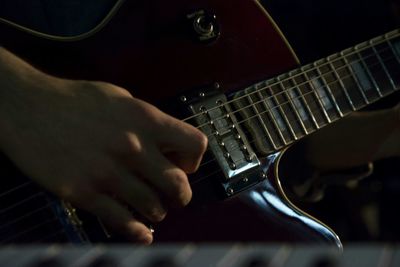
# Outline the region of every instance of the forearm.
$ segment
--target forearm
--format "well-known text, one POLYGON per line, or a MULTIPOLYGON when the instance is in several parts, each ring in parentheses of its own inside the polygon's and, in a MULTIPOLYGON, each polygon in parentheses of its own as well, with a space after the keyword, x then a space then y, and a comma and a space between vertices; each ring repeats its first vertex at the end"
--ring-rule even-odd
POLYGON ((6 138, 11 135, 15 135, 15 131, 23 125, 22 117, 32 113, 31 107, 36 95, 41 93, 40 91, 35 89, 52 79, 47 75, 46 75, 2 47, 0 47, 0 150, 3 150, 7 144, 6 138))
POLYGON ((15 98, 15 93, 18 93, 19 89, 24 85, 30 83, 34 81, 43 74, 24 61, 19 58, 4 48, 0 46, 0 97, 0 103, 4 104, 11 97, 15 98))
POLYGON ((12 111, 23 106, 22 104, 23 98, 19 97, 22 93, 27 94, 28 92, 22 88, 26 88, 29 83, 35 83, 39 76, 40 72, 2 47, 0 47, 0 125, 3 126, 13 112, 12 111))

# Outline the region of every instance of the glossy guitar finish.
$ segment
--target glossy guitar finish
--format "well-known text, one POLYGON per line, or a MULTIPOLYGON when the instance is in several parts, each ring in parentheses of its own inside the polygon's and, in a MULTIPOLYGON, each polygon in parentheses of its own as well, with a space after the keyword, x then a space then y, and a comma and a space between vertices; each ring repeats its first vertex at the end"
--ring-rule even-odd
MULTIPOLYGON (((178 117, 185 118, 173 110, 169 110, 165 103, 185 92, 218 82, 222 90, 227 93, 243 88, 253 82, 273 76, 295 67, 298 63, 293 53, 267 14, 256 1, 246 0, 237 0, 165 1, 154 0, 150 1, 126 1, 111 19, 98 32, 86 34, 76 38, 61 38, 50 36, 37 36, 33 32, 15 28, 5 23, 0 24, 0 32, 4 46, 37 67, 54 75, 75 79, 104 80, 129 89, 133 95, 156 105, 178 117), (209 14, 215 14, 220 34, 215 41, 203 42, 198 40, 192 23, 186 16, 200 10, 204 10, 209 14)), ((155 241, 283 241, 318 242, 341 247, 339 239, 330 229, 293 206, 285 196, 277 176, 276 168, 280 154, 274 154, 262 160, 267 177, 260 183, 230 198, 223 200, 218 188, 218 173, 200 181, 197 179, 216 170, 206 166, 191 178, 194 195, 193 203, 184 210, 170 212, 165 221, 155 227, 155 241)), ((7 165, 2 168, 11 168, 7 165)))

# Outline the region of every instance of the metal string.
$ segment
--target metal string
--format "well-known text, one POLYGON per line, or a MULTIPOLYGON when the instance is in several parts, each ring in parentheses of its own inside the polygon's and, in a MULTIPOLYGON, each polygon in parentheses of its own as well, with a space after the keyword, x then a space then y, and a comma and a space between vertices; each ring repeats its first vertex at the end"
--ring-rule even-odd
MULTIPOLYGON (((335 81, 328 82, 321 86, 315 87, 317 90, 312 90, 306 93, 295 98, 290 98, 293 100, 301 100, 306 96, 312 94, 318 99, 322 101, 320 96, 317 91, 319 89, 326 88, 330 88, 328 86, 350 78, 352 79, 356 79, 353 74, 357 74, 357 71, 352 71, 351 74, 344 76, 339 79, 333 80, 335 81)), ((290 101, 286 101, 274 106, 252 116, 246 118, 236 123, 236 125, 240 125, 252 119, 256 118, 265 113, 270 113, 272 110, 277 109, 286 105, 290 105, 293 103, 290 101)), ((264 102, 265 98, 264 100, 257 101, 247 106, 233 112, 229 112, 229 114, 233 114, 239 111, 249 108, 253 107, 255 104, 264 102)), ((309 107, 311 112, 318 110, 322 110, 322 108, 313 109, 312 107, 309 107)), ((383 63, 389 59, 393 59, 395 57, 388 58, 382 59, 383 63)), ((206 136, 209 138, 217 134, 213 133, 206 136)), ((295 121, 301 122, 301 120, 295 116, 295 121)), ((380 65, 380 61, 378 63, 369 65, 372 66, 380 65)), ((209 124, 205 123, 200 126, 203 127, 209 124)), ((270 122, 271 122, 271 119, 265 118, 270 122)), ((206 149, 210 151, 210 148, 206 149)), ((358 88, 361 90, 363 88, 358 88)), ((220 118, 225 118, 221 116, 220 118)), ((235 151, 237 150, 232 150, 235 151)))
MULTIPOLYGON (((250 108, 256 105, 264 102, 269 100, 273 100, 275 97, 289 93, 290 90, 294 90, 298 88, 303 85, 308 85, 314 81, 317 81, 323 77, 328 74, 334 74, 339 70, 347 68, 351 68, 351 64, 345 63, 343 66, 327 72, 320 75, 313 76, 313 78, 288 88, 270 96, 252 103, 239 109, 233 111, 228 114, 234 114, 246 109, 250 108)), ((270 89, 274 85, 268 85, 249 93, 226 102, 217 107, 222 107, 227 104, 243 98, 244 97, 248 97, 253 94, 270 89)), ((293 100, 301 99, 306 96, 315 92, 314 90, 310 90, 312 91, 302 94, 300 93, 299 97, 292 98, 291 97, 289 101, 283 102, 269 109, 270 110, 283 106, 285 104, 289 103, 293 100)), ((372 53, 367 56, 362 57, 358 60, 353 61, 350 63, 359 63, 375 55, 376 54, 372 53)), ((338 82, 347 78, 352 77, 352 74, 345 76, 341 77, 332 82, 326 84, 329 85, 338 82)), ((199 129, 207 125, 209 123, 203 123, 195 127, 199 129)), ((221 116, 214 119, 213 121, 223 120, 226 116, 221 116)), ((215 109, 214 107, 205 111, 208 112, 215 109)), ((379 51, 380 52, 390 49, 391 48, 386 48, 379 51)), ((319 86, 317 89, 327 87, 325 86, 319 86)), ((204 113, 199 113, 195 115, 201 116, 204 113)), ((356 71, 352 71, 352 73, 360 73, 356 71)), ((379 65, 377 64, 372 64, 371 66, 379 65)), ((279 81, 275 85, 280 83, 283 81, 279 81)), ((382 60, 384 61, 388 59, 388 58, 382 60)))
MULTIPOLYGON (((329 61, 313 68, 303 71, 304 67, 300 68, 301 72, 269 85, 258 89, 248 94, 236 98, 230 101, 228 101, 209 110, 217 109, 223 106, 253 94, 269 89, 273 86, 302 75, 310 71, 314 70, 342 59, 350 55, 356 54, 373 46, 395 38, 399 36, 398 34, 389 38, 382 40, 376 43, 358 50, 348 54, 335 58, 335 60, 329 61)), ((295 89, 302 85, 309 84, 312 80, 316 80, 329 73, 334 73, 335 69, 321 75, 315 76, 309 80, 292 87, 270 97, 269 98, 275 97, 292 89, 295 89)), ((50 206, 51 202, 48 203, 48 204, 34 211, 24 215, 4 225, 0 226, 0 229, 23 219, 50 206)), ((1 243, 8 242, 15 238, 31 231, 42 225, 57 220, 52 218, 52 220, 48 220, 28 229, 25 231, 11 237, 6 240, 1 241, 1 243)), ((18 202, 12 206, 2 210, 0 213, 1 214, 27 201, 31 200, 36 196, 43 194, 43 191, 32 195, 23 200, 18 202)), ((249 117, 237 123, 241 124, 264 113, 269 112, 273 109, 292 102, 288 101, 265 110, 265 111, 254 116, 249 117)), ((17 187, 2 193, 0 197, 7 195, 18 189, 33 183, 33 181, 29 181, 17 187)), ((258 103, 266 101, 266 99, 258 101, 233 112, 234 113, 253 106, 258 103)), ((200 178, 194 182, 198 182, 206 178, 219 172, 219 169, 214 172, 200 178)), ((334 81, 318 87, 318 89, 326 87, 333 83, 339 82, 338 78, 334 81)), ((292 100, 302 98, 308 94, 315 93, 315 91, 313 90, 292 100)), ((183 120, 184 121, 203 115, 201 114, 196 114, 183 120)), ((201 164, 200 166, 204 166, 216 160, 215 158, 207 162, 201 164)), ((347 63, 337 69, 352 67, 347 63)), ((358 62, 374 55, 373 53, 367 57, 362 57, 358 62)), ((342 80, 353 76, 351 73, 350 75, 343 77, 342 80)), ((258 138, 248 141, 253 144, 258 138)), ((319 99, 321 99, 318 93, 314 95, 319 99)), ((198 125, 198 128, 202 127, 208 124, 198 125)), ((378 51, 381 52, 390 48, 390 47, 378 51)), ((383 59, 381 60, 385 61, 388 59, 383 59)), ((222 117, 216 119, 222 119, 222 117)), ((378 63, 374 65, 380 64, 378 63)))
MULTIPOLYGON (((16 203, 12 206, 2 210, 0 213, 1 214, 22 204, 28 201, 33 199, 33 198, 44 194, 43 192, 39 192, 28 197, 16 203)), ((249 117, 244 120, 238 122, 237 124, 241 124, 251 119, 252 118, 264 113, 268 112, 274 108, 278 108, 279 106, 283 106, 284 104, 288 104, 291 102, 285 102, 270 109, 260 113, 255 116, 253 116, 249 117)), ((33 183, 33 181, 29 181, 15 188, 1 194, 0 196, 4 196, 9 194, 13 192, 18 189, 33 183)), ((205 176, 198 178, 194 183, 200 182, 200 181, 220 172, 220 169, 218 168, 205 176)), ((217 160, 214 158, 210 160, 201 164, 200 167, 203 167, 217 160)), ((14 221, 9 223, 12 223, 18 221, 30 215, 32 213, 30 213, 13 220, 14 221)), ((37 212, 50 206, 51 201, 49 203, 41 208, 37 209, 36 212, 37 212)), ((337 80, 331 82, 319 87, 320 88, 327 87, 328 85, 339 81, 337 80)), ((260 138, 253 138, 255 139, 249 140, 250 145, 256 141, 260 138)), ((353 78, 352 74, 347 76, 342 79, 349 78, 353 78)), ((0 230, 1 229, 8 225, 7 223, 6 225, 0 226, 0 230)), ((259 137, 262 138, 266 138, 263 136, 259 137)), ((386 62, 387 59, 382 60, 386 62)), ((379 65, 379 63, 375 64, 373 65, 379 65)), ((316 97, 320 98, 317 94, 316 97)), ((314 92, 310 92, 308 93, 312 93, 314 92)))
POLYGON ((39 192, 37 193, 36 193, 20 201, 19 201, 11 206, 6 208, 2 210, 0 210, 0 215, 10 210, 11 210, 16 207, 30 200, 35 199, 33 198, 40 196, 38 195, 44 194, 43 192, 39 192))
POLYGON ((42 226, 47 224, 58 220, 58 218, 56 217, 50 219, 42 221, 42 222, 33 226, 29 228, 24 231, 19 232, 16 234, 6 239, 2 240, 0 240, 0 244, 6 244, 11 242, 17 238, 27 234, 33 231, 42 226))
MULTIPOLYGON (((290 77, 285 78, 274 83, 270 84, 266 87, 260 88, 248 94, 244 95, 223 103, 212 108, 207 111, 211 111, 220 108, 235 101, 239 100, 248 96, 259 92, 273 86, 278 85, 283 82, 289 82, 293 79, 300 76, 305 74, 310 71, 318 70, 318 68, 332 64, 340 60, 346 60, 346 57, 357 54, 365 50, 377 45, 391 40, 396 38, 396 37, 400 36, 399 30, 395 30, 397 34, 389 37, 387 36, 393 32, 391 32, 381 37, 386 38, 378 41, 372 44, 371 40, 368 46, 361 48, 355 48, 359 45, 353 47, 354 51, 345 54, 341 52, 334 54, 325 58, 328 61, 316 66, 315 62, 298 68, 288 72, 290 77), (336 58, 330 61, 329 58, 336 55, 341 55, 336 58), (299 71, 301 72, 291 75, 290 73, 295 71, 299 71), (312 65, 314 66, 304 71, 304 67, 309 67, 312 65)), ((198 117, 202 115, 198 113, 181 120, 185 122, 191 119, 198 117)), ((320 78, 323 76, 321 75, 314 77, 316 78, 320 78)), ((296 88, 294 87, 288 89, 288 90, 296 88)), ((305 84, 309 82, 309 81, 302 83, 305 84)), ((259 83, 269 81, 266 80, 259 83)), ((344 65, 347 67, 348 63, 344 65)), ((386 49, 382 49, 380 52, 386 49)), ((296 86, 303 85, 300 84, 296 86)), ((282 91, 285 92, 285 90, 282 91)))
POLYGON ((11 189, 0 194, 0 198, 13 192, 26 186, 30 184, 29 180, 28 182, 22 184, 11 189))
MULTIPOLYGON (((292 102, 288 101, 281 104, 282 105, 277 105, 271 108, 257 114, 253 116, 248 117, 236 123, 236 125, 239 125, 258 117, 258 116, 271 111, 273 109, 278 108, 286 104, 292 104, 290 103, 292 102)), ((249 140, 249 144, 251 144, 255 142, 264 138, 266 137, 264 136, 260 136, 260 137, 249 140)), ((199 167, 204 167, 204 166, 213 162, 217 159, 214 158, 201 164, 199 167)), ((336 80, 319 87, 317 88, 326 88, 330 85, 334 83, 339 82, 339 80, 336 80)), ((353 77, 352 73, 342 78, 342 80, 349 78, 353 78, 353 77)), ((319 94, 314 95, 319 99, 321 100, 319 94)), ((310 92, 307 92, 309 93, 302 95, 304 96, 308 94, 314 93, 314 91, 310 92)), ((241 150, 238 148, 231 151, 232 152, 241 150)), ((380 65, 380 63, 376 63, 378 64, 373 64, 370 66, 380 65)), ((311 112, 316 110, 310 107, 311 112)), ((272 120, 267 117, 266 119, 270 122, 272 120)), ((298 98, 293 98, 296 99, 300 99, 303 97, 296 97, 298 98)), ((295 120, 299 122, 301 121, 297 118, 295 120)), ((212 134, 207 136, 210 137, 214 135, 212 134)), ((386 61, 388 58, 384 59, 382 61, 386 61)), ((325 126, 330 123, 326 123, 326 124, 321 127, 325 126)), ((206 150, 210 151, 210 147, 206 150)), ((340 117, 335 120, 342 118, 340 117)), ((352 112, 351 110, 349 113, 352 112)), ((281 146, 284 147, 285 145, 281 146)), ((380 98, 376 99, 377 100, 380 98)), ((348 114, 343 114, 346 115, 348 114)), ((306 135, 302 136, 303 137, 306 135)))
POLYGON ((19 217, 7 222, 7 223, 0 225, 0 231, 5 228, 11 226, 16 223, 17 223, 26 218, 32 216, 32 215, 41 211, 47 208, 51 207, 51 205, 57 201, 52 201, 47 204, 43 206, 25 214, 19 217))

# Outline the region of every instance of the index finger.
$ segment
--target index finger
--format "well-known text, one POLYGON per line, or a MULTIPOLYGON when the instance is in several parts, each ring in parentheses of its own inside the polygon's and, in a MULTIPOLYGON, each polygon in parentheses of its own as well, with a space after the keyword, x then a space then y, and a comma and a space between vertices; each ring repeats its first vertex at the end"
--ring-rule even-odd
POLYGON ((206 135, 192 125, 183 122, 169 116, 157 133, 157 143, 160 149, 163 154, 172 154, 173 156, 172 160, 187 173, 191 173, 197 170, 203 155, 207 148, 208 142, 206 135))

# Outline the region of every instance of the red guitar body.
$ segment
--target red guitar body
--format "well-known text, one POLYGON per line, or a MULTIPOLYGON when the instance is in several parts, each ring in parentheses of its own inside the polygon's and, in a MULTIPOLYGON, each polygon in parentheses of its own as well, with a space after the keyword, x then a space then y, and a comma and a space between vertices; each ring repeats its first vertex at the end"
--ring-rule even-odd
MULTIPOLYGON (((169 112, 167 107, 170 100, 190 90, 218 82, 221 90, 227 93, 244 88, 252 83, 281 73, 296 67, 298 63, 294 54, 268 15, 255 0, 232 0, 168 1, 152 0, 118 2, 119 8, 94 32, 75 38, 48 37, 4 23, 0 23, 0 36, 5 47, 42 70, 51 74, 72 79, 103 80, 129 89, 134 96, 145 100, 169 112), (200 41, 187 16, 199 10, 203 10, 216 16, 219 36, 207 41, 200 41)), ((280 154, 274 154, 262 159, 268 177, 256 185, 229 198, 220 197, 214 185, 216 177, 212 177, 193 183, 194 200, 192 204, 183 210, 171 211, 163 222, 155 226, 155 241, 260 241, 317 242, 341 247, 339 239, 329 228, 292 205, 285 195, 280 183, 277 170, 280 154)), ((197 175, 205 176, 213 170, 201 167, 197 175)), ((3 167, 10 176, 15 173, 8 165, 3 167)))

